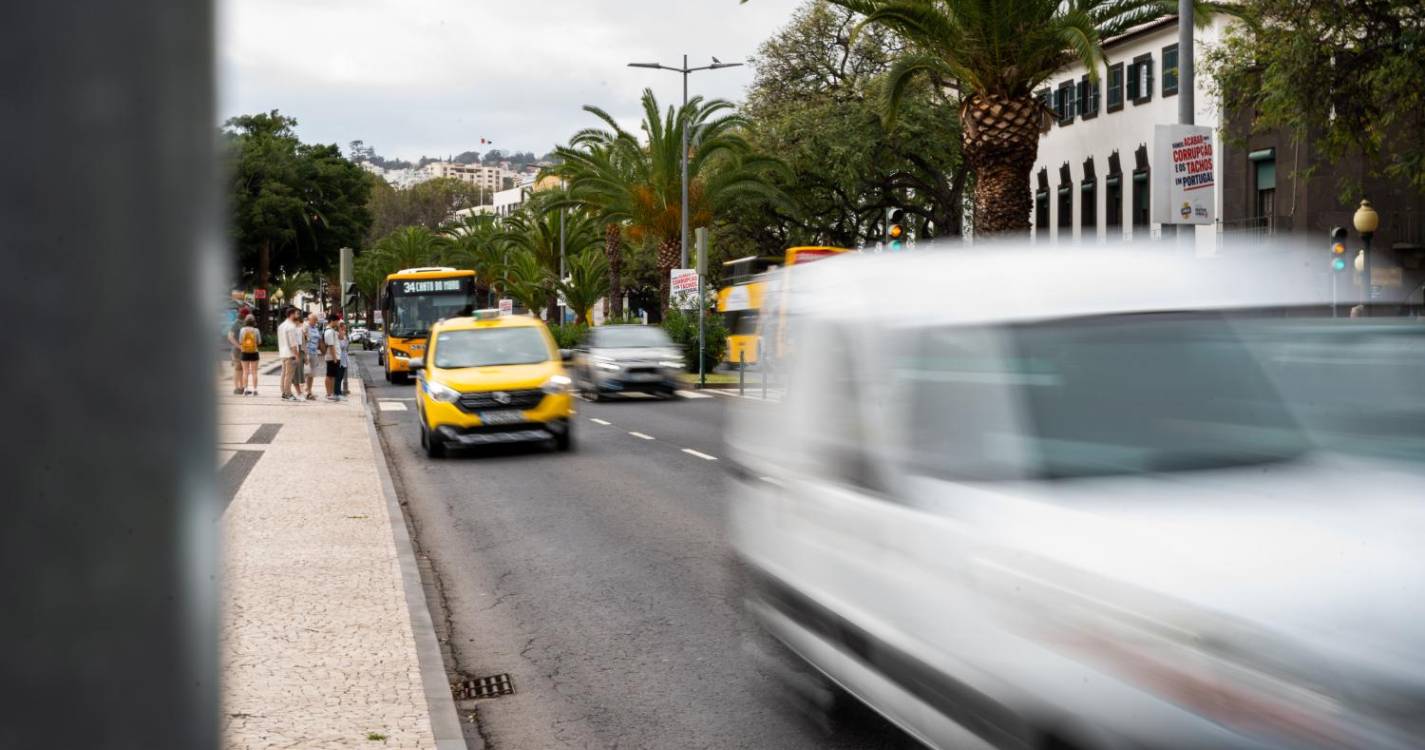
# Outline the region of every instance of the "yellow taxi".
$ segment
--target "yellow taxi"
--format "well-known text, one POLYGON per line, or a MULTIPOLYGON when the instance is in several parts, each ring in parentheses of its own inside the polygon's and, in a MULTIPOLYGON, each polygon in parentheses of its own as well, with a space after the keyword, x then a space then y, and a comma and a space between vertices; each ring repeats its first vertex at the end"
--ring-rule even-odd
POLYGON ((573 448, 572 417, 574 413, 571 380, 564 371, 561 354, 545 324, 530 316, 500 315, 498 310, 481 310, 472 315, 441 320, 432 327, 423 359, 409 363, 417 376, 417 398, 422 446, 431 458, 443 455, 447 447, 550 440, 561 451, 573 448))

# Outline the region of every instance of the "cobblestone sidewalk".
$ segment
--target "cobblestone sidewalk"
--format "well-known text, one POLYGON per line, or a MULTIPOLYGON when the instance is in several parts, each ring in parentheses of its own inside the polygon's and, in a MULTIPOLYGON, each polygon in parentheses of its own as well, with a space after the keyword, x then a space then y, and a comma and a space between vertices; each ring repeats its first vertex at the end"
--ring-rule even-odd
MULTIPOLYGON (((220 472, 230 497, 223 521, 224 556, 222 653, 224 684, 224 748, 437 748, 427 695, 430 684, 423 682, 390 512, 366 422, 361 382, 353 374, 349 402, 326 402, 318 380, 318 401, 283 403, 277 375, 260 375, 259 397, 231 395, 231 381, 220 384, 220 472)), ((273 369, 264 356, 262 370, 273 369)))

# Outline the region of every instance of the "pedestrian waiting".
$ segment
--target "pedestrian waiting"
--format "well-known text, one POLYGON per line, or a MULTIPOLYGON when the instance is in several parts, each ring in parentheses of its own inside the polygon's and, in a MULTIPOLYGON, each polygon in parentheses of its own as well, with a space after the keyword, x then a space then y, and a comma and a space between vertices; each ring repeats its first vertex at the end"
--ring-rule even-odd
POLYGON ((234 374, 234 395, 243 395, 245 379, 244 368, 242 364, 240 340, 239 336, 242 328, 246 325, 245 321, 252 315, 250 309, 244 306, 239 309, 228 332, 227 337, 231 350, 231 357, 234 374))
POLYGON ((240 321, 242 326, 237 335, 241 373, 240 391, 241 395, 258 396, 257 384, 259 355, 261 333, 257 326, 255 317, 249 313, 240 321))
POLYGON ((282 399, 288 401, 298 401, 300 392, 299 367, 302 351, 302 342, 300 338, 300 312, 296 307, 287 308, 285 319, 278 327, 277 333, 279 357, 282 363, 282 376, 281 383, 282 399))

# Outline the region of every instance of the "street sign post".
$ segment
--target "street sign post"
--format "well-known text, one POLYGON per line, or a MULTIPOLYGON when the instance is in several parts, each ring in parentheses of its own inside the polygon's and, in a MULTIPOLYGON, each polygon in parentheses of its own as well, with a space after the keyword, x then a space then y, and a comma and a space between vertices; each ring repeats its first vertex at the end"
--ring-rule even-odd
POLYGON ((254 289, 253 296, 255 300, 265 300, 267 297, 267 290, 262 288, 254 289))
POLYGON ((502 298, 498 300, 498 306, 499 314, 503 316, 512 315, 514 306, 512 298, 502 298))

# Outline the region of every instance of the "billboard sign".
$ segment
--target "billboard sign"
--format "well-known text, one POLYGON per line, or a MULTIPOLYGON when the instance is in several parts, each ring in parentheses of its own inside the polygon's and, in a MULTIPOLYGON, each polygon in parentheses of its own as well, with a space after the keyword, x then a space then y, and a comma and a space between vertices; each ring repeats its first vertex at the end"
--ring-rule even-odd
POLYGON ((693 269, 671 269, 670 274, 670 307, 677 309, 696 309, 699 283, 697 271, 693 269))
POLYGON ((1212 224, 1216 219, 1215 153, 1212 127, 1188 125, 1156 125, 1155 129, 1152 192, 1152 221, 1167 224, 1212 224))

